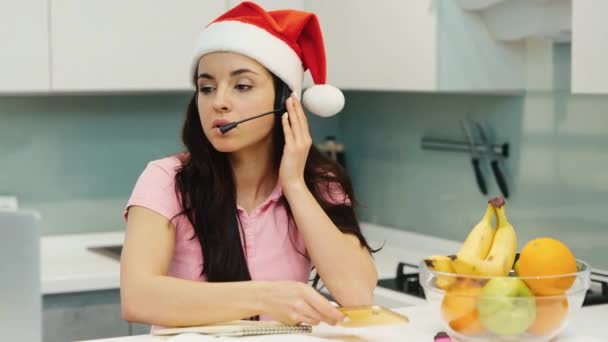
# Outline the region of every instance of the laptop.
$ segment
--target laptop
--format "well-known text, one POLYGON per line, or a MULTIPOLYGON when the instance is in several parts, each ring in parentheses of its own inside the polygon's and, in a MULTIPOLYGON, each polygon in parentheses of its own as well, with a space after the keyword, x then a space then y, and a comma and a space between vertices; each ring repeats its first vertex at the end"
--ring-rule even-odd
POLYGON ((42 318, 40 268, 40 249, 39 216, 36 212, 24 211, 0 211, 0 340, 20 342, 25 341, 40 342, 42 333, 42 318))

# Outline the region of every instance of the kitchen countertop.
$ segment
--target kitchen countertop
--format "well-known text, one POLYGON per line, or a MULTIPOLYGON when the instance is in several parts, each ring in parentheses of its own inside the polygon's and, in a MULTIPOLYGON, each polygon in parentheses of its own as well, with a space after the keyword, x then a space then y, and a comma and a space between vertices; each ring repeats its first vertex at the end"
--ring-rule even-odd
MULTIPOLYGON (((104 290, 119 288, 119 262, 108 257, 91 252, 86 248, 99 246, 122 245, 124 238, 124 232, 107 232, 105 233, 95 233, 53 236, 45 236, 41 238, 41 271, 42 293, 46 295, 51 294, 104 290)), ((364 234, 373 248, 379 247, 385 242, 384 248, 374 256, 380 279, 394 277, 398 261, 407 261, 420 260, 424 257, 433 254, 450 254, 455 252, 459 246, 458 242, 451 241, 416 233, 398 230, 363 222, 361 226, 364 234)))
MULTIPOLYGON (((416 342, 431 342, 436 333, 442 330, 439 322, 432 317, 438 317, 428 305, 417 306, 395 309, 395 311, 407 315, 411 322, 406 325, 395 327, 385 327, 349 329, 332 327, 322 324, 313 328, 312 336, 323 336, 329 338, 327 341, 341 340, 346 341, 371 342, 409 341, 416 342)), ((605 331, 600 322, 608 321, 608 305, 597 305, 582 308, 562 334, 551 342, 597 342, 606 341, 605 331)), ((213 341, 214 340, 185 334, 180 336, 171 338, 143 335, 97 340, 97 342, 156 342, 160 341, 177 342, 213 341)), ((253 338, 243 338, 229 339, 234 341, 243 340, 254 340, 259 342, 270 341, 297 341, 294 335, 276 335, 272 336, 260 336, 253 338)), ((222 342, 226 339, 218 339, 222 342)))
POLYGON ((122 244, 124 239, 124 232, 113 232, 109 233, 98 233, 52 236, 45 236, 41 238, 41 273, 42 291, 43 295, 52 294, 90 291, 112 289, 117 289, 119 285, 119 262, 87 250, 88 247, 109 245, 122 244))
MULTIPOLYGON (((91 252, 86 248, 99 246, 122 245, 124 238, 124 232, 110 232, 106 233, 80 234, 42 237, 41 242, 42 294, 54 294, 115 289, 119 289, 119 261, 91 252)), ((394 277, 396 266, 399 261, 407 261, 411 262, 432 254, 453 254, 458 248, 460 243, 416 233, 398 230, 362 222, 361 227, 370 244, 374 248, 380 247, 384 242, 384 248, 374 256, 380 279, 394 277)), ((424 300, 417 298, 413 302, 414 306, 395 309, 409 316, 411 323, 394 331, 386 330, 382 333, 374 329, 360 331, 361 337, 366 337, 362 341, 390 341, 384 333, 398 334, 400 340, 407 335, 409 341, 432 341, 435 333, 441 329, 431 317, 437 317, 430 312, 424 300)), ((607 341, 600 323, 608 321, 608 305, 598 305, 583 308, 557 342, 607 341)), ((162 338, 145 335, 102 340, 109 342, 127 342, 162 341, 162 338)), ((396 292, 378 288, 385 292, 396 292)))

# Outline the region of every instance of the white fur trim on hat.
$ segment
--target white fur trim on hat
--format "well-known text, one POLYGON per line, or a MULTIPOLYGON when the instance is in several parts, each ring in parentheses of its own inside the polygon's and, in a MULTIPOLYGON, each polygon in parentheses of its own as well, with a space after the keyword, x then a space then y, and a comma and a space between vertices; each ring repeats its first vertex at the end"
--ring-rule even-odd
POLYGON ((304 93, 302 102, 306 108, 316 115, 323 117, 327 117, 332 116, 340 112, 344 108, 345 100, 343 93, 336 87, 326 84, 321 85, 315 85, 307 89, 304 93))
POLYGON ((192 75, 196 71, 200 57, 211 52, 233 52, 242 54, 255 60, 261 64, 287 84, 293 92, 299 96, 302 91, 303 74, 304 72, 300 58, 289 45, 267 31, 257 26, 237 21, 221 21, 210 25, 202 30, 197 40, 192 69, 192 75))

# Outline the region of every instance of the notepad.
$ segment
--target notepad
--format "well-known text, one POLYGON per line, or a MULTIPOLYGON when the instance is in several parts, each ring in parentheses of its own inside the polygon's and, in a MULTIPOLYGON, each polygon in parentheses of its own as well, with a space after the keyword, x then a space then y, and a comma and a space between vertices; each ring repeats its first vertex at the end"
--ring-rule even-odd
POLYGON ((153 331, 152 334, 158 336, 166 336, 187 333, 194 333, 222 337, 232 337, 277 334, 288 334, 309 333, 312 331, 312 327, 308 325, 302 325, 290 326, 274 321, 258 321, 238 320, 212 325, 174 328, 161 329, 153 331))
MULTIPOLYGON (((237 320, 223 323, 201 326, 159 329, 152 332, 153 335, 162 336, 174 335, 192 333, 218 337, 233 337, 263 335, 286 334, 307 334, 312 332, 312 327, 308 325, 298 325, 294 326, 286 325, 276 321, 259 321, 237 320)), ((346 317, 345 321, 338 323, 338 327, 351 328, 359 328, 377 326, 401 325, 409 323, 409 319, 405 316, 391 310, 378 305, 370 305, 366 306, 342 307, 338 308, 346 317)))

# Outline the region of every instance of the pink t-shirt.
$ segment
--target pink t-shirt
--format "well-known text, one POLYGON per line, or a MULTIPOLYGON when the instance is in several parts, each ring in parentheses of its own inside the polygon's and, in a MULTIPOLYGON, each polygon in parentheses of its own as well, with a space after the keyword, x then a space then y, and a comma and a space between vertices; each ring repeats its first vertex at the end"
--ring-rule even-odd
MULTIPOLYGON (((245 237, 246 251, 246 259, 252 280, 287 280, 308 282, 311 270, 311 263, 307 255, 304 241, 297 229, 292 229, 291 238, 288 229, 288 218, 286 209, 279 200, 283 193, 278 183, 268 198, 250 214, 238 205, 237 210, 240 219, 242 232, 245 237)), ((180 204, 175 193, 175 174, 182 164, 176 155, 150 162, 139 177, 126 207, 124 218, 128 220, 128 208, 135 205, 147 208, 156 212, 171 220, 180 212, 180 204)), ((168 275, 183 279, 205 281, 205 277, 201 277, 203 261, 200 245, 197 238, 192 239, 194 232, 193 227, 185 216, 181 215, 171 221, 176 228, 175 247, 168 275)))

